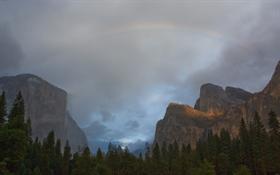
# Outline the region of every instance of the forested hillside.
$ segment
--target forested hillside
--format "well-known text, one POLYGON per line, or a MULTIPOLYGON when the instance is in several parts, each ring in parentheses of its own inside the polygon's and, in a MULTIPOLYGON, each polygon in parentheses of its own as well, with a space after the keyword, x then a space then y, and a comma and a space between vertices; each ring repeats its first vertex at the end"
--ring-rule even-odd
POLYGON ((135 156, 126 148, 109 144, 108 148, 108 152, 104 153, 99 148, 95 155, 91 154, 89 148, 86 148, 80 152, 72 154, 68 143, 63 149, 60 140, 56 140, 54 132, 50 132, 47 138, 41 142, 37 139, 32 141, 31 134, 31 120, 24 121, 24 102, 20 92, 14 102, 12 109, 7 113, 5 98, 5 93, 1 94, 0 107, 0 174, 7 175, 189 175, 210 175, 214 174, 221 175, 241 175, 252 174, 256 175, 267 174, 276 174, 280 172, 280 132, 279 123, 274 112, 270 112, 269 129, 267 132, 260 120, 260 116, 256 113, 252 122, 246 124, 243 119, 241 120, 239 137, 235 138, 231 138, 229 132, 223 129, 219 135, 214 135, 209 130, 207 135, 197 143, 196 149, 192 149, 190 145, 184 145, 180 147, 176 142, 170 145, 163 144, 161 147, 156 143, 152 148, 147 147, 146 154, 144 155, 135 156))

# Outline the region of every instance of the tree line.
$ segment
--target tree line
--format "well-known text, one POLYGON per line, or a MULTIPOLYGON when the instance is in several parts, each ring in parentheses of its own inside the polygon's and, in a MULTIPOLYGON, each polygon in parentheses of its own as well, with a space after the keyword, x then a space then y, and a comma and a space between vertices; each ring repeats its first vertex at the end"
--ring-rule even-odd
POLYGON ((216 175, 258 175, 275 174, 280 173, 280 129, 276 114, 273 112, 269 112, 269 130, 266 130, 260 119, 260 116, 256 113, 251 122, 247 123, 242 119, 240 122, 239 136, 233 139, 227 130, 223 129, 218 135, 214 135, 211 131, 207 131, 207 137, 198 141, 195 149, 188 145, 178 145, 177 141, 172 144, 168 145, 164 143, 160 145, 156 143, 151 147, 147 147, 144 155, 140 154, 136 156, 130 152, 127 147, 124 149, 120 146, 109 144, 107 152, 103 152, 99 148, 96 154, 92 154, 88 147, 77 153, 72 153, 68 141, 62 149, 62 144, 60 140, 56 138, 54 132, 50 132, 46 138, 42 140, 37 139, 33 140, 31 136, 32 133, 30 120, 25 120, 24 107, 24 99, 19 92, 8 114, 5 95, 4 91, 0 97, 0 174, 3 175, 216 175))

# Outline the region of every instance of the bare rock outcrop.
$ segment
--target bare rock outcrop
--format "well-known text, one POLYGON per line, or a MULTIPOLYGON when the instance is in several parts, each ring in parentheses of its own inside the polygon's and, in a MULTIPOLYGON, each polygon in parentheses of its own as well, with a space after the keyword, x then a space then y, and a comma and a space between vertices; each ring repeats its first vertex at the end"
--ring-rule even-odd
POLYGON ((181 145, 184 144, 190 144, 194 148, 196 143, 202 136, 205 131, 210 130, 215 134, 219 134, 223 128, 229 131, 232 137, 234 137, 238 135, 241 118, 244 118, 246 122, 251 121, 256 112, 258 112, 265 127, 267 127, 268 119, 268 114, 272 109, 279 117, 280 113, 280 62, 279 62, 274 73, 272 78, 266 87, 260 92, 253 94, 239 88, 229 87, 223 88, 217 85, 209 84, 202 85, 200 91, 200 96, 193 108, 187 105, 177 104, 172 103, 168 107, 164 118, 157 123, 154 143, 164 144, 162 143, 170 144, 176 141, 181 145))
POLYGON ((6 92, 8 108, 10 108, 17 93, 21 90, 25 103, 25 109, 26 117, 31 119, 32 127, 32 137, 42 139, 46 137, 50 131, 54 131, 57 138, 61 139, 62 143, 65 144, 67 140, 68 140, 73 151, 78 151, 87 145, 87 140, 85 135, 72 118, 67 110, 67 93, 63 90, 59 88, 52 85, 46 81, 36 76, 29 74, 23 74, 18 76, 4 77, 0 78, 0 91, 4 91, 6 92))

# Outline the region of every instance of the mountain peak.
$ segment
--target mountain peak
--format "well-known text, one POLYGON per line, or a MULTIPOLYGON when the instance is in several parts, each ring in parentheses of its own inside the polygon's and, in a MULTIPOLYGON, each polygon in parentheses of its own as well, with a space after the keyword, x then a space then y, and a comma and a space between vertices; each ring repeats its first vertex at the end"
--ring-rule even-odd
POLYGON ((240 88, 230 87, 226 87, 225 91, 221 86, 220 86, 209 83, 201 86, 200 91, 200 96, 196 103, 194 108, 203 112, 206 112, 210 114, 222 115, 229 106, 235 104, 240 104, 246 102, 252 95, 251 93, 244 90, 240 88))
POLYGON ((270 81, 266 87, 264 88, 263 93, 268 94, 269 94, 276 97, 280 97, 280 61, 279 61, 276 67, 272 77, 270 81))
POLYGON ((250 96, 251 98, 253 94, 240 88, 232 87, 226 87, 225 92, 229 98, 233 101, 239 102, 238 101, 244 102, 248 100, 249 100, 250 96))
POLYGON ((223 88, 220 86, 209 83, 202 85, 200 89, 200 96, 194 108, 203 112, 212 113, 212 114, 217 113, 217 114, 222 112, 223 111, 222 109, 224 106, 225 102, 227 102, 227 96, 223 88))
POLYGON ((194 109, 186 105, 181 104, 176 106, 171 105, 168 109, 163 120, 159 121, 157 126, 154 143, 164 144, 162 143, 171 144, 175 141, 182 145, 190 144, 194 149, 198 140, 205 137, 205 131, 211 130, 213 134, 219 134, 222 129, 226 129, 232 137, 236 137, 239 132, 240 122, 242 117, 247 122, 251 121, 256 112, 258 112, 265 127, 268 128, 267 122, 269 118, 268 113, 272 110, 280 117, 280 111, 279 107, 280 103, 279 99, 280 97, 280 62, 279 62, 272 78, 267 87, 261 92, 253 94, 239 88, 232 87, 228 87, 224 90, 222 87, 208 83, 202 86, 199 99, 198 99, 194 109))

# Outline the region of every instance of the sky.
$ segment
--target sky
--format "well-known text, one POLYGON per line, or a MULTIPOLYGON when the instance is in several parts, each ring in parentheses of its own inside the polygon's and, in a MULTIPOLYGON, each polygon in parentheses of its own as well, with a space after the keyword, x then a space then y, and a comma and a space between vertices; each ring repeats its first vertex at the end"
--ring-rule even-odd
POLYGON ((135 149, 146 142, 152 142, 155 130, 156 122, 164 117, 165 109, 170 102, 175 102, 193 105, 199 94, 199 87, 205 83, 212 83, 224 86, 236 86, 252 92, 260 91, 269 80, 277 63, 280 59, 280 2, 275 0, 140 0, 13 0, 0 0, 0 76, 13 75, 24 73, 33 73, 66 90, 69 94, 69 109, 79 125, 85 132, 92 147, 103 146, 110 142, 117 142, 135 149))

